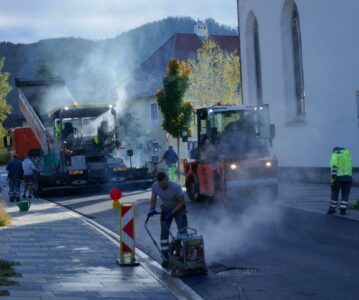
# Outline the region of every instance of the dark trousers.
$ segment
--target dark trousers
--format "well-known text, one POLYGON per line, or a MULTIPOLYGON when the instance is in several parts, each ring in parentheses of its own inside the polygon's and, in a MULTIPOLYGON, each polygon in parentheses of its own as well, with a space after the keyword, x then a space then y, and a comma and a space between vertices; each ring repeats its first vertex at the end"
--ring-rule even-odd
POLYGON ((24 175, 24 181, 25 185, 23 193, 24 197, 26 193, 27 190, 29 193, 29 195, 30 197, 33 192, 32 188, 33 180, 33 175, 24 175))
POLYGON ((353 181, 335 181, 331 186, 331 200, 330 207, 335 209, 336 208, 338 204, 338 200, 340 191, 341 191, 341 197, 340 208, 343 209, 347 209, 349 198, 352 182, 353 181))
POLYGON ((17 201, 21 200, 20 199, 20 188, 21 180, 19 179, 13 179, 9 178, 9 200, 12 202, 16 200, 17 201))
MULTIPOLYGON (((172 223, 172 219, 166 221, 165 218, 164 220, 166 210, 165 208, 161 206, 162 212, 163 212, 161 216, 161 249, 162 253, 165 258, 168 258, 169 242, 169 230, 172 223)), ((187 219, 186 210, 187 209, 183 208, 174 215, 174 217, 177 227, 178 231, 181 231, 181 233, 186 233, 187 231, 186 230, 182 231, 180 230, 188 227, 188 223, 187 219)))

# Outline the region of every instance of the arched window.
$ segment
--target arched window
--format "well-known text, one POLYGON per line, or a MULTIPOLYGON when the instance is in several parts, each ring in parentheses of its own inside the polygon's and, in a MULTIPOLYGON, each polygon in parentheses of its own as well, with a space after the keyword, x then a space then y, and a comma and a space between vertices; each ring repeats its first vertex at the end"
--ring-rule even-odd
POLYGON ((305 122, 306 109, 305 96, 304 79, 301 35, 300 18, 297 6, 293 0, 286 0, 284 6, 282 18, 282 33, 283 45, 284 73, 286 102, 288 121, 290 123, 305 122))
POLYGON ((263 104, 262 85, 261 58, 260 53, 260 48, 259 29, 257 19, 252 11, 250 12, 247 19, 246 33, 247 67, 247 71, 248 73, 247 78, 249 90, 249 102, 253 104, 263 104))
POLYGON ((259 37, 258 24, 256 19, 255 21, 253 31, 254 52, 255 75, 256 85, 256 89, 257 103, 259 104, 263 104, 262 87, 262 80, 261 67, 260 50, 259 37))
POLYGON ((300 23, 299 16, 297 8, 295 3, 293 7, 292 18, 292 36, 293 54, 294 74, 295 86, 295 90, 297 106, 297 115, 305 115, 305 103, 304 84, 304 80, 302 58, 302 48, 301 44, 300 23))

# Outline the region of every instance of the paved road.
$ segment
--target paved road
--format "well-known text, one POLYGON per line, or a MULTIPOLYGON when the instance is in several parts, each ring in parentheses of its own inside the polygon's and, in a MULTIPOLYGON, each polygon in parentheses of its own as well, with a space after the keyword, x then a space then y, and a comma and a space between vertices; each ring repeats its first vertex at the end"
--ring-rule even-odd
MULTIPOLYGON (((189 203, 188 208, 190 225, 198 229, 205 237, 207 261, 210 267, 209 275, 187 277, 182 280, 206 299, 358 299, 359 291, 359 222, 354 220, 337 216, 328 216, 324 214, 328 204, 328 187, 319 185, 281 185, 280 200, 275 205, 259 204, 244 211, 238 211, 232 208, 224 208, 220 205, 206 205, 189 203)), ((111 202, 106 195, 77 195, 54 198, 50 199, 67 206, 93 219, 113 231, 117 231, 119 226, 118 212, 111 209, 111 202)), ((147 213, 149 193, 126 194, 123 201, 137 201, 137 247, 156 259, 160 259, 143 228, 144 217, 147 213)), ((155 234, 159 232, 158 220, 152 219, 151 228, 155 234)), ((359 199, 358 189, 353 189, 352 199, 359 199)), ((350 211, 349 216, 358 216, 354 212, 350 211)))

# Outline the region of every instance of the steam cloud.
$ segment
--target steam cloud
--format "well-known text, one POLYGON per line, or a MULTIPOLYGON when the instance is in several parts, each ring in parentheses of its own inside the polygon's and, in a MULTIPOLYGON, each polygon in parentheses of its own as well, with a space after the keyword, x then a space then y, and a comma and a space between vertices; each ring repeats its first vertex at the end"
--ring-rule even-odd
MULTIPOLYGON (((220 262, 236 255, 243 255, 248 253, 252 250, 263 247, 270 238, 272 230, 281 223, 282 217, 280 213, 279 208, 272 204, 266 199, 261 199, 258 203, 251 206, 244 211, 235 209, 230 210, 219 204, 210 207, 210 210, 203 210, 201 214, 196 213, 196 218, 190 216, 190 227, 195 227, 204 238, 206 258, 208 264, 220 262)), ((232 197, 231 201, 241 201, 232 197)))

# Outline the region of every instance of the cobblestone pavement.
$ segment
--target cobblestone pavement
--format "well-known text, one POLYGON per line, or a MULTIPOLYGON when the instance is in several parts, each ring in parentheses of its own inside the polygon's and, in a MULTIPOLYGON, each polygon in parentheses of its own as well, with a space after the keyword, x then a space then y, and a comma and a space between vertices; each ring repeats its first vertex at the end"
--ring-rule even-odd
MULTIPOLYGON (((279 200, 278 200, 277 204, 281 206, 289 207, 307 211, 315 212, 325 214, 329 206, 330 198, 330 188, 328 185, 301 183, 281 183, 280 186, 279 200)), ((353 209, 353 205, 359 200, 359 187, 352 187, 351 193, 349 199, 349 208, 347 211, 347 215, 343 217, 350 219, 359 220, 359 210, 353 209)), ((339 216, 338 212, 336 216, 339 216)))
POLYGON ((13 218, 11 226, 0 228, 0 258, 20 263, 15 269, 22 276, 14 279, 20 284, 16 286, 0 286, 0 290, 6 290, 10 292, 10 297, 1 297, 1 299, 47 300, 56 299, 78 300, 111 299, 176 299, 151 273, 141 266, 120 268, 116 262, 118 255, 118 247, 95 229, 91 228, 85 221, 67 210, 52 203, 34 200, 28 212, 20 212, 15 204, 6 203, 7 209, 13 218))

